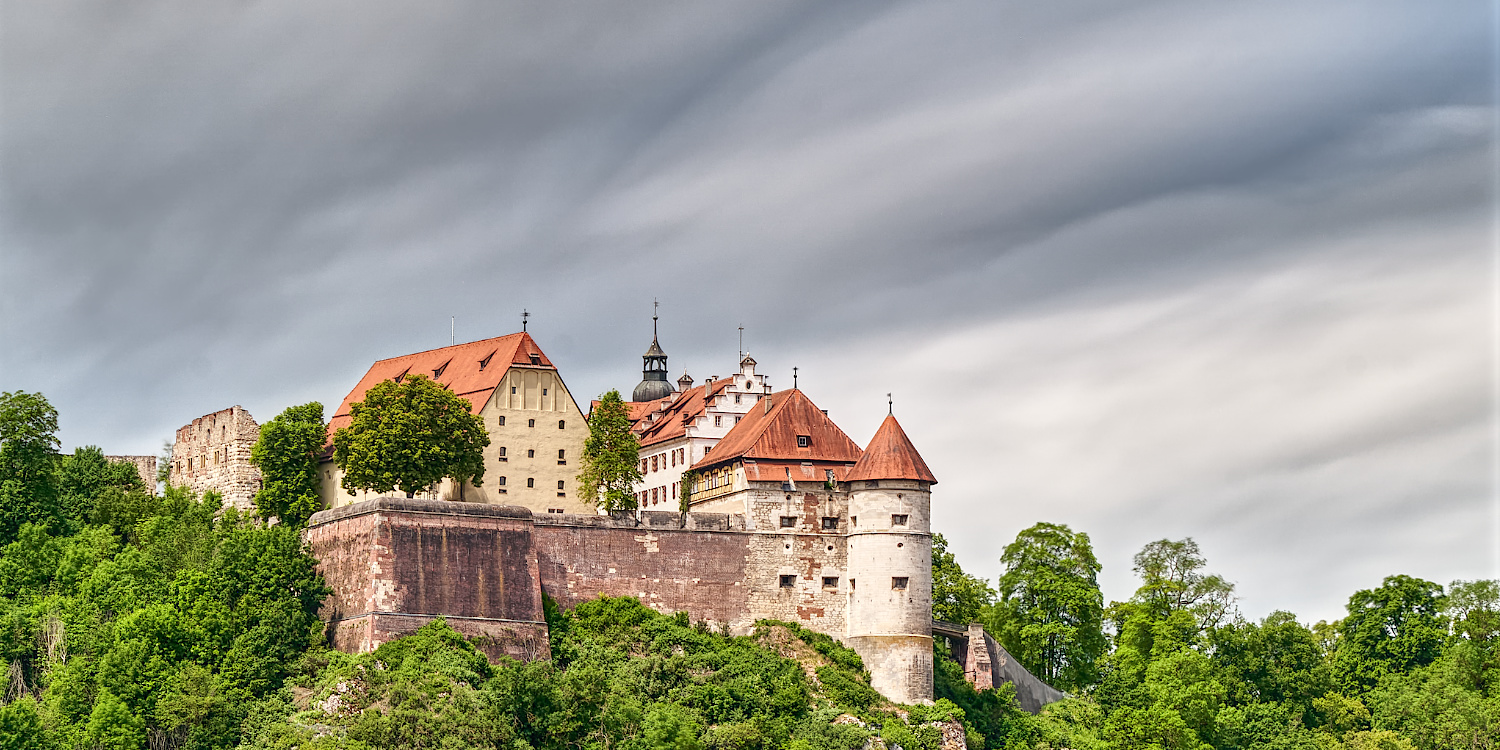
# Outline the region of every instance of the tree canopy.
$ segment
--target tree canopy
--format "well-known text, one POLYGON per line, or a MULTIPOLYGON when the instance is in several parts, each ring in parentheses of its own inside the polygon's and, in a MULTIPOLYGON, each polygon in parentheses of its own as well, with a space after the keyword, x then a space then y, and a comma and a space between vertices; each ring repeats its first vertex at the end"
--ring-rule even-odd
POLYGON ((984 579, 967 574, 958 563, 954 554, 948 550, 948 543, 942 534, 934 533, 932 539, 932 610, 934 619, 963 625, 981 620, 981 616, 994 601, 995 592, 984 579))
POLYGON ((1374 687, 1385 675, 1403 672, 1430 664, 1438 657, 1447 638, 1447 622, 1443 615, 1443 588, 1438 584, 1405 575, 1387 576, 1379 588, 1354 592, 1346 606, 1348 613, 1342 624, 1334 669, 1335 675, 1346 690, 1355 692, 1374 687))
POLYGON ((56 455, 60 446, 57 439, 58 413, 42 394, 19 391, 0 393, 0 545, 13 539, 23 524, 32 523, 55 529, 65 521, 57 496, 55 469, 56 455))
POLYGON ((601 396, 588 421, 590 431, 585 443, 582 459, 582 470, 578 476, 580 497, 606 511, 634 510, 639 505, 633 487, 641 478, 639 466, 639 443, 630 428, 628 410, 618 390, 611 390, 601 396))
POLYGON ((311 515, 318 510, 320 504, 318 471, 319 457, 328 440, 321 402, 311 402, 298 406, 289 407, 276 417, 261 426, 259 438, 251 450, 250 462, 259 468, 263 485, 254 498, 260 516, 267 519, 276 518, 282 523, 298 528, 304 526, 311 515))
POLYGON ((351 404, 351 424, 334 432, 334 462, 344 473, 341 486, 351 494, 359 490, 382 492, 398 490, 410 495, 426 490, 444 478, 452 478, 460 488, 467 482, 480 487, 484 473, 483 450, 491 441, 480 417, 471 413, 469 402, 422 375, 408 375, 400 381, 382 381, 366 391, 363 401, 351 404))
POLYGON ((1094 554, 1088 535, 1062 525, 1042 522, 1020 532, 1000 557, 1005 570, 1000 579, 1000 599, 991 621, 1002 644, 1034 674, 1059 689, 1074 690, 1093 683, 1098 675, 1095 664, 1107 646, 1103 633, 1103 599, 1096 579, 1101 568, 1094 554))

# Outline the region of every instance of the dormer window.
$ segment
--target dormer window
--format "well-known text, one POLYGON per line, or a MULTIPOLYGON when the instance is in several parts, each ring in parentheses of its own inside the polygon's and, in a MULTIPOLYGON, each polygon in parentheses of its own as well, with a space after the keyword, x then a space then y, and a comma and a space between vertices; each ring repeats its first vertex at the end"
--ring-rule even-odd
POLYGON ((402 382, 404 378, 409 372, 409 368, 408 368, 394 378, 394 382, 398 383, 402 382))
POLYGON ((435 379, 441 377, 449 363, 445 361, 443 364, 433 370, 433 378, 435 379))
POLYGON ((806 435, 797 435, 797 448, 806 448, 810 447, 810 436, 806 435))
POLYGON ((539 354, 535 353, 530 353, 529 355, 530 363, 533 365, 540 365, 540 359, 539 354))
POLYGON ((485 369, 491 360, 495 352, 492 352, 484 358, 479 362, 479 368, 482 372, 485 369))

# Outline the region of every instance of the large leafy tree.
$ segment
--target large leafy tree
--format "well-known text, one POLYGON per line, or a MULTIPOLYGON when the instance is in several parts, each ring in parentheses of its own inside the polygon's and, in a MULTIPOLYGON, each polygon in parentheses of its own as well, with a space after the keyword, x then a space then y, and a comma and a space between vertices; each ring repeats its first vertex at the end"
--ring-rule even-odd
POLYGON ((639 469, 639 443, 631 432, 628 411, 618 390, 612 390, 603 395, 588 419, 590 434, 586 440, 582 458, 582 470, 578 477, 581 497, 607 511, 634 510, 638 505, 633 486, 642 478, 639 469))
POLYGON ((934 534, 932 540, 932 611, 934 619, 963 625, 977 621, 986 608, 992 605, 995 599, 995 592, 985 580, 965 573, 957 561, 953 553, 948 551, 947 543, 942 534, 934 534))
POLYGON ((1316 700, 1331 690, 1332 682, 1323 649, 1312 631, 1298 622, 1291 612, 1275 611, 1259 623, 1237 621, 1211 631, 1208 635, 1214 665, 1220 670, 1230 703, 1243 706, 1259 703, 1285 703, 1307 723, 1312 723, 1316 700))
POLYGON ((1000 597, 993 623, 1003 644, 1036 676, 1063 690, 1076 690, 1097 681, 1097 662, 1108 646, 1103 633, 1103 600, 1096 578, 1101 569, 1086 533, 1074 532, 1065 525, 1042 522, 1022 531, 1005 549, 1000 560, 1007 570, 1000 578, 1000 597))
POLYGON ((1346 606, 1347 614, 1340 627, 1340 637, 1333 664, 1335 675, 1346 692, 1357 693, 1375 686, 1382 677, 1431 664, 1440 654, 1447 637, 1447 622, 1442 613, 1444 606, 1443 588, 1435 583, 1404 575, 1387 576, 1379 588, 1358 591, 1351 596, 1346 606))
POLYGON ((58 501, 55 474, 56 455, 60 445, 57 439, 58 414, 42 394, 19 391, 0 393, 0 545, 10 543, 23 523, 33 523, 55 529, 62 524, 64 517, 58 501))
POLYGON ((290 407, 261 427, 259 441, 252 447, 250 461, 260 469, 263 488, 254 496, 259 515, 268 519, 273 517, 294 528, 300 528, 319 507, 318 456, 326 444, 327 432, 321 402, 311 403, 290 407))
POLYGON ((1142 583, 1135 596, 1135 601, 1145 607, 1154 619, 1164 618, 1174 612, 1183 611, 1192 613, 1203 630, 1215 627, 1229 616, 1234 606, 1234 586, 1220 575, 1201 572, 1207 563, 1196 541, 1189 537, 1179 541, 1164 539, 1148 543, 1133 559, 1135 572, 1141 577, 1142 583))
POLYGON ((358 490, 381 492, 400 490, 409 496, 428 488, 444 478, 452 478, 461 489, 465 481, 480 487, 484 473, 483 450, 491 442, 481 419, 470 412, 470 403, 422 375, 409 375, 399 382, 385 380, 368 389, 362 402, 351 404, 351 424, 334 432, 334 462, 344 473, 341 485, 352 495, 358 490))
POLYGON ((106 494, 145 493, 148 489, 134 466, 126 462, 109 461, 98 446, 85 446, 62 458, 57 467, 56 483, 62 511, 66 518, 75 525, 94 521, 96 507, 106 494))

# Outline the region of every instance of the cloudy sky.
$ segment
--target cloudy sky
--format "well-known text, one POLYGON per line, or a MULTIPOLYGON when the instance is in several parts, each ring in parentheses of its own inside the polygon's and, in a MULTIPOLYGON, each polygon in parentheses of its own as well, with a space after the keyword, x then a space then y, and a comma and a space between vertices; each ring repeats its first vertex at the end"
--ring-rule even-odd
POLYGON ((655 297, 671 366, 700 378, 733 369, 738 331, 778 388, 799 384, 861 444, 869 439, 894 392, 897 414, 939 477, 933 515, 968 569, 994 578, 1002 546, 1035 521, 1062 522, 1093 536, 1108 599, 1132 593, 1131 555, 1152 539, 1195 537, 1215 570, 1236 582, 1246 616, 1288 608, 1307 620, 1338 617, 1349 594, 1399 572, 1439 581, 1500 575, 1500 524, 1494 484, 1495 22, 1489 2, 703 3, 291 2, 89 3, 4 1, 0 31, 0 389, 42 391, 61 412, 64 447, 96 443, 112 453, 156 453, 178 425, 236 403, 263 420, 308 399, 335 406, 373 360, 448 344, 452 315, 460 341, 512 333, 527 308, 532 331, 580 399, 636 384, 655 297))

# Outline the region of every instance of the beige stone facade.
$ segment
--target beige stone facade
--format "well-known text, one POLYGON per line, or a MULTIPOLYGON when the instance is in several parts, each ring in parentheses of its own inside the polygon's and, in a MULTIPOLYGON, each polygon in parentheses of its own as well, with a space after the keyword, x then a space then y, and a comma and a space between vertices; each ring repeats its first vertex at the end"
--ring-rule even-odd
POLYGON ((259 425, 243 407, 235 406, 197 418, 176 431, 168 484, 185 485, 200 493, 210 490, 218 491, 226 504, 247 512, 254 509, 254 495, 260 490, 261 480, 259 472, 249 461, 251 449, 259 437, 259 425))
MULTIPOLYGON (((539 513, 595 514, 595 507, 579 498, 577 476, 588 429, 585 417, 557 370, 525 333, 483 341, 378 362, 367 376, 345 402, 361 399, 366 385, 378 381, 386 371, 403 374, 418 371, 416 361, 437 362, 434 379, 455 390, 474 404, 491 440, 484 453, 485 473, 478 487, 467 483, 461 488, 448 478, 417 498, 521 506, 539 513)), ((341 487, 342 473, 329 458, 320 467, 324 507, 337 507, 377 497, 381 493, 349 492, 341 487)), ((344 423, 337 417, 330 423, 330 433, 344 423)))

